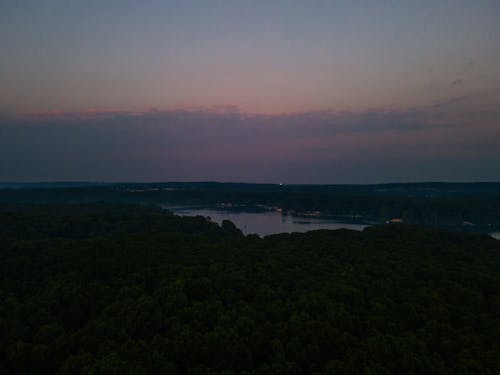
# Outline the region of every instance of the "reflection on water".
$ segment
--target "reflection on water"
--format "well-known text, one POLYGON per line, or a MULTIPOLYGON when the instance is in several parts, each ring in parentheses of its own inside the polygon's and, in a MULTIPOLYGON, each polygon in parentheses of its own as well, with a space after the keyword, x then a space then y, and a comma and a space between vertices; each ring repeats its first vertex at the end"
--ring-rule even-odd
POLYGON ((490 234, 491 236, 492 237, 498 240, 500 240, 500 231, 496 231, 498 232, 494 232, 490 234))
POLYGON ((180 216, 195 216, 200 215, 206 217, 210 217, 211 220, 220 224, 224 220, 230 220, 245 234, 256 233, 261 236, 286 232, 303 232, 320 229, 338 229, 343 228, 355 230, 361 230, 368 225, 345 223, 328 219, 303 217, 298 217, 291 215, 283 215, 279 212, 274 211, 254 212, 243 212, 208 209, 198 209, 169 207, 168 209, 180 216))

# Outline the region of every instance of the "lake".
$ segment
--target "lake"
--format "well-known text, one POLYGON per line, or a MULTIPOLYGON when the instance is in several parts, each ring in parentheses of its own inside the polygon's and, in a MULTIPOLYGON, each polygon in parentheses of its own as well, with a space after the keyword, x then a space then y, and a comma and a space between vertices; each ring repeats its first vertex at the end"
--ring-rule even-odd
POLYGON ((338 229, 343 228, 361 231, 369 225, 364 224, 348 223, 338 221, 331 219, 305 216, 296 216, 275 211, 249 212, 245 212, 204 208, 170 207, 164 207, 180 216, 195 216, 200 215, 206 217, 219 224, 224 220, 230 220, 245 234, 255 233, 261 236, 280 233, 303 232, 321 229, 338 229))

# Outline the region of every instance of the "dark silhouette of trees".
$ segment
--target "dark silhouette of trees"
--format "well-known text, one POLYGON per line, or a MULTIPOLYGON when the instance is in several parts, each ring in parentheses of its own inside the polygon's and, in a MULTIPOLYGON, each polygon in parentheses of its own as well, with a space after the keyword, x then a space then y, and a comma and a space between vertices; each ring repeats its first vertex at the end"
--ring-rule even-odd
POLYGON ((244 235, 229 221, 219 226, 201 217, 179 217, 151 207, 110 205, 52 206, 4 206, 0 208, 0 373, 240 374, 407 373, 500 373, 500 242, 484 236, 454 233, 402 225, 375 226, 359 232, 344 230, 275 235, 262 238, 244 235))

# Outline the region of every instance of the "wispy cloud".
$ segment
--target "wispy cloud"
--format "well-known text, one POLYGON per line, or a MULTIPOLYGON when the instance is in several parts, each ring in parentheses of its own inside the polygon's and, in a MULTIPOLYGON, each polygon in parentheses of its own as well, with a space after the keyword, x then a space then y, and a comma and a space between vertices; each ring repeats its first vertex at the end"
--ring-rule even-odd
MULTIPOLYGON (((438 155, 441 149, 449 149, 463 139, 463 124, 452 121, 439 111, 428 108, 405 110, 376 109, 359 112, 325 110, 271 115, 244 113, 236 107, 216 107, 172 110, 146 109, 142 111, 106 110, 89 110, 77 112, 54 111, 24 114, 0 118, 0 180, 39 179, 145 180, 200 179, 272 181, 276 178, 286 181, 305 182, 333 182, 328 173, 334 165, 342 165, 345 176, 338 175, 336 181, 363 181, 363 170, 360 165, 378 160, 380 173, 384 173, 384 163, 404 163, 409 156, 416 158, 434 148, 433 154, 438 155), (435 133, 442 135, 441 141, 436 141, 435 133), (358 169, 356 174, 350 168, 358 169)), ((468 97, 456 97, 438 104, 445 107, 468 97)), ((482 137, 473 142, 483 142, 482 137)))
POLYGON ((54 110, 43 112, 22 113, 4 122, 15 123, 35 123, 47 125, 65 123, 77 123, 81 126, 89 126, 97 122, 109 125, 119 123, 124 125, 139 124, 145 126, 149 124, 184 127, 208 125, 235 127, 262 127, 268 131, 274 128, 285 133, 292 133, 301 128, 308 131, 324 131, 332 133, 399 131, 405 132, 422 130, 450 125, 433 121, 425 111, 409 110, 393 110, 377 109, 358 112, 330 110, 275 114, 275 115, 246 113, 234 106, 218 106, 189 109, 167 110, 160 110, 153 108, 142 111, 110 110, 99 110, 91 109, 83 111, 67 111, 54 110))
MULTIPOLYGON (((494 90, 490 90, 470 93, 465 95, 453 96, 441 99, 435 102, 431 106, 433 109, 453 106, 457 104, 465 104, 465 102, 471 102, 481 100, 485 105, 490 106, 489 110, 490 109, 498 108, 498 104, 491 106, 491 103, 498 103, 500 100, 500 92, 499 88, 494 90)), ((482 110, 486 110, 483 106, 482 110)))
POLYGON ((439 108, 446 107, 460 103, 465 101, 473 97, 474 96, 468 95, 463 95, 461 96, 457 96, 444 99, 437 101, 433 106, 433 108, 439 108))

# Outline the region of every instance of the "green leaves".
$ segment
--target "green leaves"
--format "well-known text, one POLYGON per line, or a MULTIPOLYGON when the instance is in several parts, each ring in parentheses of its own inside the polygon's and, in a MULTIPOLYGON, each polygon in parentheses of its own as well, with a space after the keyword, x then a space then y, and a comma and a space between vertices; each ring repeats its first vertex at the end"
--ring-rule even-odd
POLYGON ((37 238, 25 239, 12 237, 4 241, 1 253, 0 307, 0 370, 9 373, 106 373, 295 374, 353 372, 380 373, 428 372, 441 373, 492 373, 500 371, 500 316, 500 247, 499 242, 485 237, 446 233, 405 226, 375 227, 361 233, 348 231, 323 231, 258 238, 235 233, 228 222, 221 228, 200 218, 181 218, 142 208, 101 208, 92 207, 75 213, 76 221, 65 213, 68 222, 81 224, 75 237, 53 238, 52 223, 36 207, 31 217, 26 208, 17 220, 37 229, 37 238))

